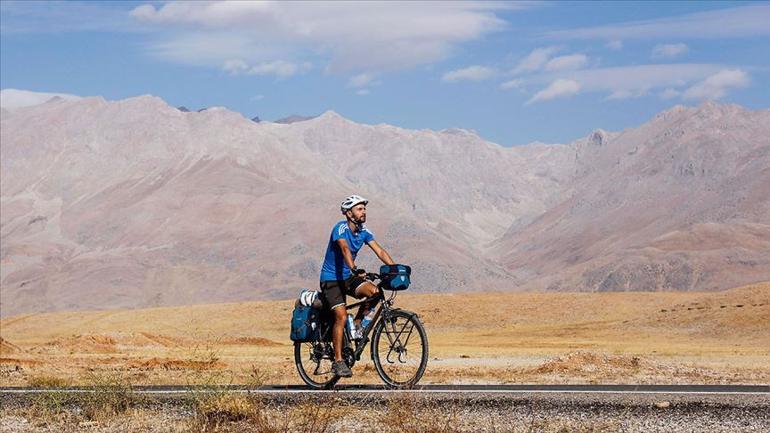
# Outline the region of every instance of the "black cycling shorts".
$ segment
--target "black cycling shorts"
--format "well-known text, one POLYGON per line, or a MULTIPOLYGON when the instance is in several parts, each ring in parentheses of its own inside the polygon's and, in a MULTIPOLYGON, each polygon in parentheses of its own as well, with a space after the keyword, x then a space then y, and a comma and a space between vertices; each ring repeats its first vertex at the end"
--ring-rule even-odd
POLYGON ((325 306, 329 311, 341 305, 346 305, 345 299, 345 295, 351 296, 360 299, 355 293, 356 290, 359 286, 367 281, 362 277, 357 275, 353 275, 345 280, 340 280, 324 281, 320 282, 320 288, 322 292, 325 303, 325 306))

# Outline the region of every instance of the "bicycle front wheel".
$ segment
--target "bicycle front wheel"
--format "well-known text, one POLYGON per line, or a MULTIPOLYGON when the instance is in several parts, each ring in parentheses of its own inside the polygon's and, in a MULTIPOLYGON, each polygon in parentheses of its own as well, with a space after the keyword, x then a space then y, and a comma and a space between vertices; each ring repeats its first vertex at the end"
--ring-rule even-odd
POLYGON ((393 310, 379 321, 373 333, 372 346, 372 357, 377 372, 386 385, 392 388, 410 388, 416 385, 422 376, 426 368, 428 359, 428 344, 425 329, 416 314, 403 310, 393 310))

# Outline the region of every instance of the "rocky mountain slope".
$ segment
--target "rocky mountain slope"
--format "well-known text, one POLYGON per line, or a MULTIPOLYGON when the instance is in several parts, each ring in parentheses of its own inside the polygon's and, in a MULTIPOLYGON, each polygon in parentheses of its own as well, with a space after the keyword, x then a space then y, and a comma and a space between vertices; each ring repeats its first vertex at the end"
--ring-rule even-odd
MULTIPOLYGON (((369 225, 396 260, 414 265, 416 291, 547 289, 558 290, 668 290, 719 289, 770 278, 770 112, 709 103, 696 108, 675 107, 638 128, 616 133, 598 132, 568 145, 530 145, 504 149, 465 130, 408 130, 386 125, 361 125, 329 112, 313 119, 289 124, 253 121, 222 108, 184 113, 155 97, 146 96, 111 102, 99 98, 59 99, 2 113, 0 250, 3 316, 35 311, 154 306, 293 296, 299 287, 315 285, 330 226, 339 219, 338 202, 353 191, 370 197, 369 225)), ((371 269, 378 264, 364 251, 360 262, 371 269)))
POLYGON ((576 173, 571 194, 539 216, 538 220, 524 228, 511 230, 495 242, 494 250, 501 262, 516 274, 542 276, 531 287, 546 287, 558 290, 705 290, 722 289, 734 283, 767 279, 770 271, 770 110, 751 112, 737 106, 708 102, 696 108, 677 107, 660 114, 643 126, 614 135, 598 132, 569 146, 574 152, 576 173))

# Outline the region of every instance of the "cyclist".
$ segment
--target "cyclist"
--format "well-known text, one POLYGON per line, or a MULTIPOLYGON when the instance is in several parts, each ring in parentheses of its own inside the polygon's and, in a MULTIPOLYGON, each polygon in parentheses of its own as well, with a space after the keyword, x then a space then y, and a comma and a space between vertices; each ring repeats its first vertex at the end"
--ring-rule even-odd
MULTIPOLYGON (((342 346, 344 329, 347 316, 345 295, 360 299, 373 296, 378 292, 376 286, 365 279, 365 271, 356 267, 355 260, 360 249, 367 244, 382 262, 388 265, 395 265, 389 254, 374 239, 374 235, 365 227, 367 199, 357 195, 350 195, 341 204, 340 209, 346 219, 335 224, 332 229, 320 275, 320 286, 325 302, 325 307, 332 312, 334 319, 332 338, 335 356, 335 360, 332 366, 333 372, 340 377, 352 377, 352 371, 342 359, 342 346)), ((354 322, 359 324, 364 315, 373 305, 364 304, 359 309, 354 322)))

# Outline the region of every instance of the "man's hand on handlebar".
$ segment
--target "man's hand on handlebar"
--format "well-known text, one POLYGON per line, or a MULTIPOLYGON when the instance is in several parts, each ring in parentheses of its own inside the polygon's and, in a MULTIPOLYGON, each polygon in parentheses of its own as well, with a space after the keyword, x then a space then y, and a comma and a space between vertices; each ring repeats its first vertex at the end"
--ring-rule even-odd
POLYGON ((365 269, 355 267, 351 269, 352 274, 366 279, 370 281, 374 281, 380 279, 380 275, 376 273, 369 273, 364 270, 365 269))

